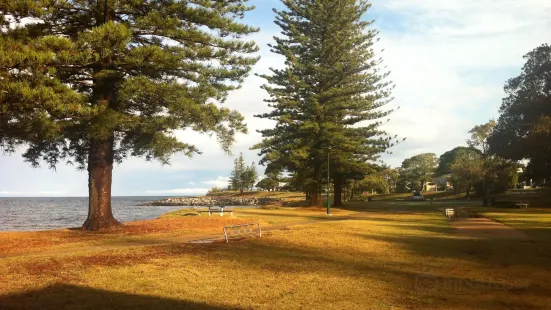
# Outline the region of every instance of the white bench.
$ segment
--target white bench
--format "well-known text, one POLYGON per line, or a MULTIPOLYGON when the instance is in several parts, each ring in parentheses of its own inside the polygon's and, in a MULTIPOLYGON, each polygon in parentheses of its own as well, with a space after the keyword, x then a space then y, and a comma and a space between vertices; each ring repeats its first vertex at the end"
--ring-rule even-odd
POLYGON ((233 217, 233 210, 224 210, 224 207, 213 208, 209 206, 209 209, 207 210, 201 210, 197 211, 199 214, 200 215, 203 213, 208 212, 209 216, 211 216, 213 212, 214 213, 220 213, 220 216, 223 216, 225 211, 227 213, 229 212, 231 217, 232 215, 233 217))
POLYGON ((451 208, 446 208, 444 214, 445 212, 445 216, 449 219, 450 219, 454 218, 456 214, 455 213, 455 209, 451 208))
POLYGON ((529 204, 525 203, 517 203, 514 205, 520 208, 525 207, 523 208, 528 208, 529 204))

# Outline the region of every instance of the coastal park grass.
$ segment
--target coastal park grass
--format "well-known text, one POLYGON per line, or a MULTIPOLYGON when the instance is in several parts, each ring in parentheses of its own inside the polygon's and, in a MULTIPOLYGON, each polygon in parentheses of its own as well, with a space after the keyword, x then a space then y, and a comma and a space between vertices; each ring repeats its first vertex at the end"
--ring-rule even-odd
MULTIPOLYGON (((112 250, 26 257, 22 256, 0 258, 0 309, 17 309, 24 308, 47 309, 149 308, 218 309, 296 309, 300 308, 347 309, 546 309, 551 301, 551 246, 543 233, 551 231, 551 213, 544 210, 508 210, 493 208, 479 208, 482 213, 524 231, 533 238, 526 240, 511 240, 467 237, 458 235, 440 212, 441 208, 455 205, 451 203, 430 204, 422 202, 372 202, 348 202, 343 209, 335 209, 332 217, 324 216, 321 209, 284 208, 243 210, 234 218, 214 216, 188 216, 186 211, 173 212, 158 220, 137 222, 135 232, 126 234, 124 238, 149 238, 220 230, 220 225, 234 221, 261 221, 265 224, 301 223, 267 233, 263 238, 213 244, 169 244, 154 246, 136 246, 112 250), (181 225, 196 225, 176 233, 158 228, 152 233, 144 228, 155 222, 166 224, 173 221, 174 228, 181 225), (539 227, 531 233, 531 227, 539 227)), ((84 238, 79 245, 112 241, 120 237, 117 232, 88 234, 93 241, 84 238)), ((1 245, 18 233, 1 233, 0 240, 1 245)), ((85 233, 68 230, 78 241, 85 233)), ((39 232, 45 236, 54 232, 39 232)))

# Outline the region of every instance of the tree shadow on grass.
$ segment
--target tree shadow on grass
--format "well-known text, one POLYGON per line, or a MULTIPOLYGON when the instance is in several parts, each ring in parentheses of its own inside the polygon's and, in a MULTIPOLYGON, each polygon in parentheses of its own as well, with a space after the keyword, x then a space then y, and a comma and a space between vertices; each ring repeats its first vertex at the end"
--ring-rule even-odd
POLYGON ((460 238, 446 237, 442 238, 435 236, 417 236, 413 235, 407 236, 376 235, 366 234, 356 234, 366 239, 387 242, 398 245, 422 256, 435 256, 445 258, 455 258, 467 261, 472 261, 490 266, 500 266, 504 267, 513 266, 525 266, 541 268, 546 271, 551 265, 551 246, 547 242, 543 242, 532 240, 526 240, 506 239, 460 238))
MULTIPOLYGON (((375 280, 378 284, 373 288, 386 287, 384 299, 392 305, 402 308, 427 308, 448 306, 467 309, 499 309, 509 307, 520 309, 536 308, 530 299, 515 299, 516 294, 529 294, 532 299, 550 298, 551 292, 543 288, 531 289, 508 286, 498 281, 489 281, 478 279, 465 279, 461 275, 441 276, 431 262, 413 262, 409 263, 391 260, 380 253, 359 252, 355 247, 341 246, 337 252, 319 245, 278 241, 268 238, 235 242, 204 245, 177 245, 157 246, 131 257, 123 258, 113 252, 122 264, 130 266, 146 262, 150 264, 166 264, 169 268, 172 260, 185 255, 192 255, 197 261, 208 262, 201 268, 218 268, 222 257, 224 264, 224 275, 243 272, 261 275, 268 272, 302 275, 305 279, 309 279, 309 275, 326 275, 352 279, 358 277, 375 280), (494 299, 487 296, 500 296, 494 299)), ((69 285, 59 284, 40 290, 5 296, 0 296, 0 309, 224 309, 224 306, 195 303, 183 300, 167 299, 152 296, 134 295, 69 285)), ((90 261, 90 257, 82 257, 82 262, 88 267, 100 266, 107 267, 118 265, 94 255, 94 261, 90 261)), ((384 241, 410 243, 413 249, 420 244, 417 238, 385 238, 384 241)), ((67 268, 66 264, 51 265, 51 273, 56 274, 67 268)), ((445 254, 422 248, 417 250, 432 256, 445 254)), ((368 286, 348 295, 353 301, 355 294, 371 289, 368 286)), ((299 300, 307 300, 311 297, 304 293, 295 296, 299 300)), ((249 283, 264 288, 264 283, 249 283)), ((367 234, 360 234, 364 238, 369 238, 367 234)), ((448 255, 454 255, 453 250, 443 249, 452 252, 448 255)), ((329 284, 322 281, 322 286, 329 284)), ((307 231, 300 233, 312 233, 307 231)))
POLYGON ((336 208, 344 210, 353 211, 358 211, 370 213, 379 213, 383 212, 394 213, 425 213, 436 212, 444 206, 443 204, 430 204, 429 202, 421 204, 413 202, 412 203, 404 202, 364 202, 360 203, 356 202, 348 202, 336 208))
MULTIPOLYGON (((466 309, 501 309, 505 306, 520 309, 529 309, 536 308, 530 299, 515 299, 515 294, 529 294, 537 299, 547 298, 550 302, 551 290, 544 288, 532 288, 527 285, 511 285, 501 281, 502 277, 495 277, 491 280, 473 279, 466 278, 461 275, 447 276, 438 275, 438 269, 431 270, 431 263, 421 263, 423 272, 418 271, 420 266, 415 263, 406 263, 386 260, 384 256, 366 253, 362 253, 362 260, 354 259, 360 254, 350 249, 344 248, 339 250, 339 255, 328 255, 327 250, 305 246, 300 247, 292 245, 280 245, 259 240, 239 242, 241 244, 210 245, 218 247, 214 250, 217 257, 223 257, 234 265, 227 271, 232 272, 255 269, 260 272, 269 271, 275 271, 293 274, 302 274, 306 273, 353 277, 361 276, 378 282, 375 288, 385 287, 385 298, 390 301, 392 305, 400 307, 408 307, 412 305, 416 308, 428 306, 443 305, 466 309), (505 296, 504 301, 497 301, 487 296, 505 296)), ((298 294, 296 298, 308 298, 298 294)))
POLYGON ((206 304, 183 300, 172 299, 143 295, 136 295, 65 284, 55 284, 39 290, 29 291, 18 294, 0 296, 0 309, 39 309, 43 310, 52 309, 193 309, 210 310, 237 309, 206 304))

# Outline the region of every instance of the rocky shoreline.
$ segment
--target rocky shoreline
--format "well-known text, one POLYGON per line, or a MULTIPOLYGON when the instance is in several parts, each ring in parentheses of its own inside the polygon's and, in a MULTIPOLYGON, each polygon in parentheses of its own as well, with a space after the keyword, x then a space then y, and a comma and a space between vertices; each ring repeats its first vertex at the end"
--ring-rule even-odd
POLYGON ((260 198, 254 197, 250 198, 228 197, 212 197, 207 196, 203 197, 186 197, 168 198, 160 200, 148 202, 138 205, 141 206, 254 206, 258 206, 281 202, 281 198, 260 198))

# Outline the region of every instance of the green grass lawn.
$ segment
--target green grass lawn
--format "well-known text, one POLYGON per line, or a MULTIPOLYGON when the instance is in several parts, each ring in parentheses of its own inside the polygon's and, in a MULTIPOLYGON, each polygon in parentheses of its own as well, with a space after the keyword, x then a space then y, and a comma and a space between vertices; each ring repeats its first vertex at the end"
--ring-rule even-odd
MULTIPOLYGON (((441 191, 439 192, 424 192, 422 193, 426 200, 431 198, 439 200, 446 199, 454 200, 461 199, 466 199, 466 192, 455 193, 457 192, 447 192, 441 191)), ((401 200, 408 199, 413 194, 409 193, 390 193, 392 194, 370 195, 363 196, 359 199, 365 200, 369 197, 374 201, 388 201, 401 200)))
POLYGON ((536 239, 551 240, 551 209, 531 209, 533 208, 523 209, 485 208, 480 208, 479 212, 490 218, 494 219, 504 224, 521 230, 527 233, 531 237, 536 239))
MULTIPOLYGON (((457 236, 439 211, 444 204, 373 202, 348 203, 331 218, 324 217, 321 209, 296 209, 252 210, 242 213, 238 219, 278 223, 325 218, 324 222, 294 226, 268 233, 261 239, 209 244, 185 244, 128 248, 123 250, 26 258, 9 258, 0 260, 0 309, 98 309, 102 308, 185 309, 485 309, 545 309, 551 304, 551 246, 547 240, 502 240, 474 239, 457 236)), ((525 219, 517 227, 528 230, 530 225, 548 226, 547 214, 538 217, 527 213, 484 209, 485 214, 513 223, 514 218, 525 219)), ((181 215, 173 214, 164 220, 163 225, 178 220, 181 215)), ((186 217, 186 221, 204 221, 205 217, 186 217)))

